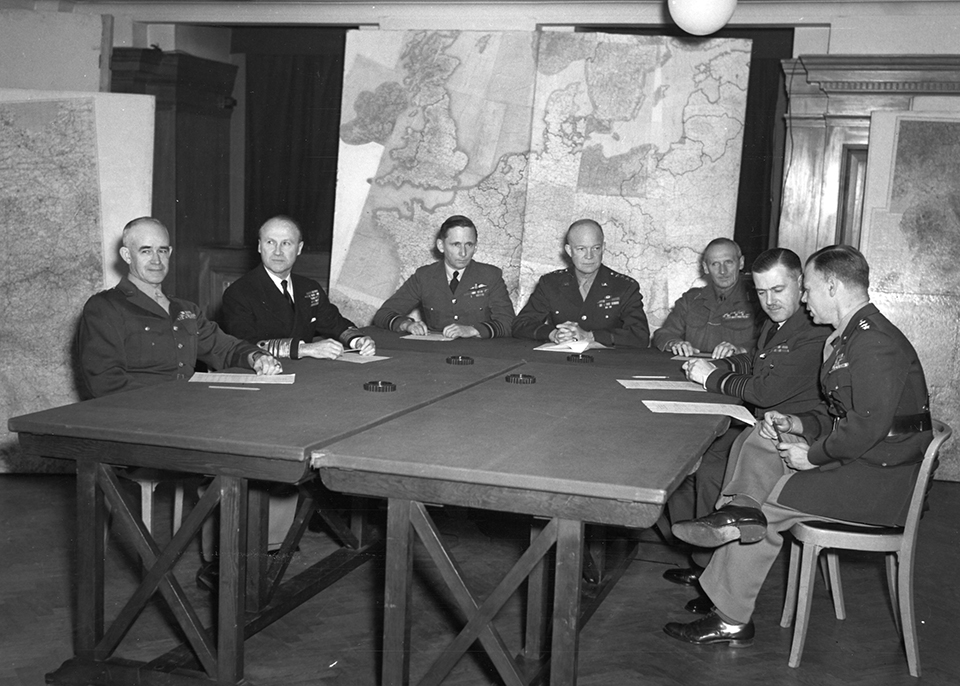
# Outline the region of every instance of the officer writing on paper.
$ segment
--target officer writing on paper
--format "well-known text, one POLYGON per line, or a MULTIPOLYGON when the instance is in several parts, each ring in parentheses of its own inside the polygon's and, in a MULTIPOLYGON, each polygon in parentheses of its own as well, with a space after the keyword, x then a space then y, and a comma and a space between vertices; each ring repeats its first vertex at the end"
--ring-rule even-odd
POLYGON ((231 334, 255 344, 277 357, 296 359, 307 357, 322 359, 336 359, 347 349, 358 350, 360 355, 374 355, 375 344, 372 338, 365 335, 333 305, 319 283, 312 279, 291 272, 303 247, 302 232, 296 221, 289 217, 280 215, 267 220, 260 228, 258 246, 262 264, 246 274, 228 287, 223 296, 224 329, 231 334), (313 341, 318 335, 322 340, 313 341))
POLYGON ((704 251, 701 266, 707 286, 691 288, 679 298, 661 327, 653 335, 653 347, 688 357, 698 353, 708 353, 714 360, 750 351, 756 342, 759 325, 759 305, 749 278, 742 275, 744 260, 738 244, 728 238, 716 238, 709 243, 704 251))
POLYGON ((425 335, 430 331, 440 331, 448 338, 488 338, 508 336, 515 313, 499 268, 473 260, 478 238, 476 226, 468 217, 454 214, 441 224, 436 241, 436 250, 444 257, 441 261, 421 267, 382 305, 373 318, 374 325, 397 332, 425 335), (419 307, 423 321, 409 317, 410 313, 419 307))
POLYGON ((167 230, 162 223, 150 216, 131 220, 123 229, 120 256, 129 266, 129 273, 115 287, 93 295, 84 306, 77 338, 83 397, 97 397, 172 380, 187 380, 193 373, 198 358, 212 368, 245 367, 253 369, 262 376, 281 373, 281 365, 275 358, 251 344, 224 333, 215 323, 208 320, 196 304, 164 295, 161 285, 168 273, 172 248, 167 230))
POLYGON ((542 276, 529 300, 514 320, 512 331, 515 337, 560 343, 575 341, 595 342, 607 346, 646 348, 649 343, 649 330, 638 282, 603 265, 604 235, 600 224, 590 219, 581 219, 570 225, 565 238, 564 250, 572 264, 572 268, 559 270, 542 276))

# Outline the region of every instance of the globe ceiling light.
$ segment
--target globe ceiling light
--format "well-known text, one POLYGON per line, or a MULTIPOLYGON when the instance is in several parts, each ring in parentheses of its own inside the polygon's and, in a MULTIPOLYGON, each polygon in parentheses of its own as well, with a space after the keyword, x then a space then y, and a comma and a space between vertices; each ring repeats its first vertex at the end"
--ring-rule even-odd
POLYGON ((695 35, 702 36, 714 33, 723 27, 730 19, 736 8, 737 0, 668 0, 668 6, 670 14, 677 25, 686 32, 695 35))

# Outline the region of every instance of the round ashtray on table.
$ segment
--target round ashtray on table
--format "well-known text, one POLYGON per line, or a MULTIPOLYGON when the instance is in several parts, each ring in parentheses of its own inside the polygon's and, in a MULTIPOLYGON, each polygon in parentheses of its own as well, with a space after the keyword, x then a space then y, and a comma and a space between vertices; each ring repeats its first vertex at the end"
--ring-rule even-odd
POLYGON ((396 384, 388 381, 370 381, 363 384, 364 391, 379 392, 391 392, 396 391, 396 384))
POLYGON ((594 363, 594 358, 593 356, 580 353, 575 353, 567 356, 566 359, 568 362, 575 363, 594 363))
POLYGON ((536 382, 536 377, 530 374, 516 373, 512 373, 505 376, 505 381, 508 383, 524 385, 533 384, 536 382))
POLYGON ((454 355, 446 358, 446 363, 453 365, 470 365, 474 364, 474 360, 472 357, 461 355, 454 355))

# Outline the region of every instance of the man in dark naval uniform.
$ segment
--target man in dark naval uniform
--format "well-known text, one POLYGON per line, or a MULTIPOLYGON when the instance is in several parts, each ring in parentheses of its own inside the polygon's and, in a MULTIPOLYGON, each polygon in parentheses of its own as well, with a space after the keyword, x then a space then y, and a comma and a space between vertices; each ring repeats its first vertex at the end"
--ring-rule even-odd
POLYGON ((509 336, 514 311, 499 267, 472 260, 479 239, 474 222, 463 215, 454 215, 444 221, 438 233, 436 248, 443 257, 442 261, 421 267, 386 301, 374 315, 373 322, 377 327, 418 335, 425 335, 430 331, 439 331, 449 338, 473 337, 488 338, 509 336), (410 313, 419 307, 422 321, 409 317, 410 313))
POLYGON ((334 359, 340 356, 345 348, 358 350, 362 356, 375 354, 375 344, 372 338, 361 334, 355 325, 344 317, 315 280, 292 273, 292 268, 303 247, 301 228, 292 218, 280 215, 267 220, 260 228, 258 246, 262 264, 231 284, 223 294, 223 328, 232 335, 256 344, 276 357, 296 359, 306 357, 334 359), (325 338, 314 342, 316 335, 325 338))
POLYGON ((277 374, 281 364, 255 346, 226 334, 213 322, 208 321, 196 304, 164 295, 161 286, 168 272, 172 250, 167 229, 155 218, 143 217, 131 221, 123 229, 120 256, 129 266, 129 273, 114 287, 94 295, 85 304, 80 322, 77 341, 83 397, 93 398, 173 380, 185 381, 192 375, 198 358, 213 368, 242 367, 254 369, 260 374, 277 374))
POLYGON ((704 251, 701 266, 707 286, 690 288, 677 301, 661 327, 653 334, 652 345, 660 350, 686 356, 702 352, 716 359, 739 353, 749 352, 755 344, 760 323, 759 308, 753 288, 746 278, 741 277, 744 259, 737 243, 727 238, 716 238, 709 243, 704 251))
MULTIPOLYGON (((775 247, 763 253, 752 264, 752 281, 767 319, 762 326, 757 349, 754 353, 743 353, 717 360, 693 359, 683 364, 687 377, 710 391, 737 398, 747 404, 760 419, 769 410, 792 413, 809 411, 821 403, 818 376, 824 342, 830 332, 830 327, 815 324, 802 306, 802 263, 794 251, 775 247)), ((694 477, 695 502, 693 507, 687 505, 688 495, 678 489, 668 502, 674 523, 700 517, 713 513, 722 488, 724 494, 738 494, 743 487, 736 466, 758 446, 771 452, 776 449, 769 440, 760 438, 756 431, 731 428, 708 448, 694 477)), ((711 549, 693 552, 691 568, 668 568, 663 577, 675 583, 693 586, 710 560, 711 549)), ((713 603, 702 595, 687 604, 686 609, 699 614, 708 614, 713 603)))
POLYGON ((865 258, 850 246, 829 246, 809 257, 804 272, 804 300, 815 322, 829 324, 835 329, 825 343, 819 381, 825 401, 810 411, 795 414, 767 411, 759 435, 774 444, 778 455, 757 451, 743 469, 753 472, 757 484, 769 483, 770 473, 777 477, 769 493, 738 494, 732 501, 709 516, 673 528, 678 536, 696 545, 718 547, 700 579, 701 587, 713 602, 716 611, 690 624, 668 623, 663 630, 674 638, 696 644, 726 643, 732 646, 750 645, 755 632, 751 619, 759 591, 782 546, 781 533, 797 522, 814 518, 891 526, 903 525, 922 456, 932 438, 928 391, 920 361, 908 339, 869 302, 869 270, 865 258))
POLYGON ((572 341, 588 341, 610 346, 645 348, 649 346, 649 330, 638 283, 633 278, 619 273, 603 265, 604 234, 599 224, 592 219, 582 219, 571 224, 566 235, 564 249, 572 263, 572 269, 559 270, 542 276, 527 303, 514 320, 512 332, 515 337, 560 343, 572 341))

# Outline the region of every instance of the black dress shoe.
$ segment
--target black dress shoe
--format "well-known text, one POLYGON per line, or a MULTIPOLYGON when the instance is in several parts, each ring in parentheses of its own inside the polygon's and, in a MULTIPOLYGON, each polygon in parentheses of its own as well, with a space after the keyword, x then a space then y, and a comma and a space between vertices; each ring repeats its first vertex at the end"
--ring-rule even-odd
POLYGON ((767 523, 765 517, 760 509, 750 507, 727 505, 710 514, 700 518, 675 524, 671 527, 674 535, 684 541, 700 547, 713 548, 738 539, 743 543, 754 543, 765 537, 767 523))
POLYGON ((207 561, 203 561, 198 570, 196 576, 196 581, 198 588, 214 594, 218 594, 219 582, 219 564, 217 559, 207 561))
POLYGON ((669 582, 684 586, 697 586, 700 577, 704 569, 697 566, 692 566, 688 568, 670 568, 663 573, 663 578, 669 582))
POLYGON ((703 594, 702 594, 697 597, 689 601, 684 607, 685 610, 691 613, 701 615, 707 615, 714 611, 714 606, 710 598, 703 594))
POLYGON ((669 623, 664 626, 664 632, 670 636, 679 640, 697 645, 727 644, 731 647, 747 647, 752 644, 755 633, 754 625, 751 621, 744 624, 729 624, 723 621, 714 611, 706 616, 693 622, 685 624, 679 623, 669 623))

